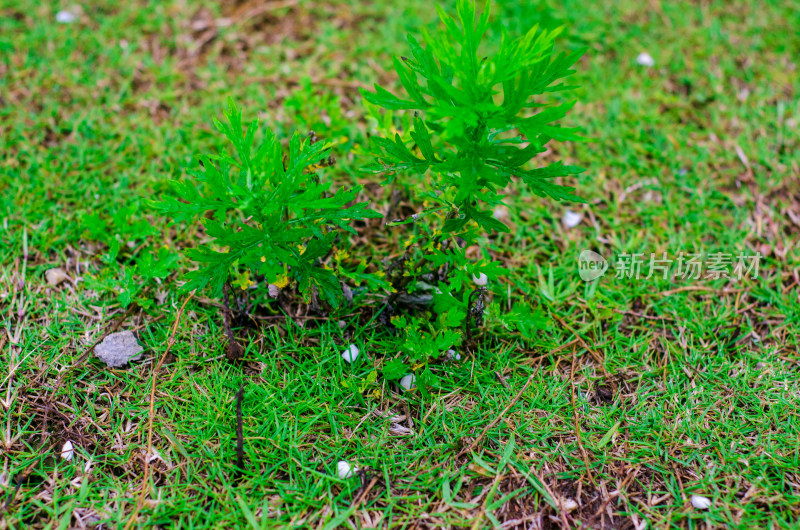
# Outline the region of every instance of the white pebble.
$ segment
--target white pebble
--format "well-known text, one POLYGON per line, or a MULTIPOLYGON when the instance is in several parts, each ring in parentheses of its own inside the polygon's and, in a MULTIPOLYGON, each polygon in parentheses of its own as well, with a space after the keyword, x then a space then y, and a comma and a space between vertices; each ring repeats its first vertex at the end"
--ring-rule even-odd
POLYGON ((711 507, 712 503, 711 499, 703 496, 697 495, 691 495, 691 501, 692 505, 697 509, 703 510, 707 509, 711 507))
POLYGON ((349 364, 355 361, 359 354, 359 348, 355 345, 351 344, 342 354, 342 356, 349 364))
POLYGON ((579 225, 583 218, 582 214, 567 210, 563 215, 562 222, 566 228, 573 228, 579 225))
POLYGON ((59 11, 56 15, 56 21, 59 23, 65 23, 65 24, 74 22, 77 18, 76 15, 68 11, 59 11))
POLYGON ((574 500, 569 498, 565 498, 567 499, 562 500, 562 505, 563 509, 567 512, 571 512, 578 508, 578 503, 574 500))
POLYGON ((339 461, 337 464, 337 470, 339 478, 344 480, 349 478, 353 476, 357 472, 358 468, 357 466, 353 466, 345 461, 339 461))
POLYGON ((461 355, 453 349, 449 349, 446 353, 446 359, 452 361, 457 361, 461 360, 461 355))
POLYGON ((655 63, 654 59, 650 54, 646 52, 642 52, 637 56, 636 61, 639 65, 647 67, 653 67, 655 63))
POLYGON ((61 454, 61 458, 68 461, 72 460, 74 453, 74 448, 72 442, 68 440, 63 446, 61 454))
POLYGON ((404 388, 407 392, 410 389, 415 386, 415 381, 416 379, 414 374, 407 374, 401 378, 400 382, 400 386, 404 388))
POLYGON ((488 278, 486 274, 481 272, 478 276, 474 275, 473 276, 473 281, 476 285, 481 286, 486 286, 488 282, 488 278))

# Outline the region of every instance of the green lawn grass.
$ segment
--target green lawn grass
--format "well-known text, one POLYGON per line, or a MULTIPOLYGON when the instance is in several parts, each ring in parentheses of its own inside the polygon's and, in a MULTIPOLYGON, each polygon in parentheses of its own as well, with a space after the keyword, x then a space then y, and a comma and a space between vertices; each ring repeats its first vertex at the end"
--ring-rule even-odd
MULTIPOLYGON (((800 84, 798 78, 800 8, 791 2, 506 2, 495 6, 493 25, 519 33, 534 24, 566 27, 559 44, 565 50, 589 46, 576 75, 578 103, 567 124, 581 127, 592 142, 554 145, 552 155, 589 169, 573 181, 587 204, 555 204, 509 188, 511 233, 486 240, 482 250, 511 270, 488 285, 493 298, 478 347, 434 368, 442 384, 430 398, 369 378, 396 344, 367 302, 324 316, 287 318, 258 291, 237 292, 233 304, 256 304, 258 318, 234 322, 246 355, 242 364, 227 362, 220 304, 199 292, 190 300, 180 291, 181 273, 192 266, 182 257, 166 278, 153 278, 150 255, 167 262, 205 236, 198 226, 170 226, 147 206, 193 163, 193 155, 221 145, 210 124, 231 97, 281 135, 312 130, 336 143, 331 179, 365 184, 365 196, 383 213, 397 194, 393 214, 418 211, 411 188, 386 188, 361 172, 369 123, 357 87, 394 83, 390 57, 404 53, 406 31, 436 24, 432 4, 420 0, 357 2, 86 2, 74 23, 56 23, 56 12, 76 6, 0 0, 0 322, 2 433, 0 528, 167 527, 182 528, 559 527, 675 527, 796 528, 800 517, 800 330, 800 84), (575 256, 590 248, 608 258, 631 253, 762 253, 758 279, 618 279, 611 270, 595 285, 580 280, 575 256), (112 371, 84 352, 114 328, 134 330, 146 349, 143 362, 112 371), (499 316, 514 302, 541 308, 549 321, 530 341, 501 327, 499 316), (241 386, 245 471, 236 474, 236 394, 241 386), (361 474, 342 481, 335 470, 340 459, 360 465, 361 474), (58 266, 71 278, 55 288, 47 283, 44 271, 58 266), (584 215, 581 224, 568 230, 560 219, 567 208, 584 215), (363 352, 351 366, 340 357, 350 342, 363 352), (72 461, 58 456, 67 439, 76 447, 72 461), (713 500, 709 510, 692 507, 694 494, 713 500), (651 68, 636 64, 641 51, 654 57, 651 68)), ((408 239, 408 226, 388 228, 379 220, 359 228, 358 242, 376 268, 408 239)))

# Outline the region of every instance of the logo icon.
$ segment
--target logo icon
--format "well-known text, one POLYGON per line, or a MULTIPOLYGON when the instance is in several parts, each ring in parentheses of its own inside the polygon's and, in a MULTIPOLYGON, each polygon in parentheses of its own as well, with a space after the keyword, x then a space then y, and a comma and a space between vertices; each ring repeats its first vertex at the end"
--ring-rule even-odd
POLYGON ((578 269, 580 278, 585 281, 588 282, 595 280, 602 276, 608 270, 609 266, 608 262, 600 254, 588 249, 582 251, 578 257, 578 269))

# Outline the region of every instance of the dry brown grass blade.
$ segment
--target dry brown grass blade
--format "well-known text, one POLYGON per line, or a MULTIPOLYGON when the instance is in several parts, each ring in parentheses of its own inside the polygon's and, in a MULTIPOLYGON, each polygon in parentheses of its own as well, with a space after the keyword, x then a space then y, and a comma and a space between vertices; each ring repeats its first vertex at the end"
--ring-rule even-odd
POLYGON ((574 335, 579 342, 592 356, 598 364, 599 367, 605 378, 610 379, 610 375, 606 370, 604 364, 604 360, 601 355, 591 348, 581 336, 559 316, 553 313, 553 317, 566 329, 574 335))
POLYGON ((149 456, 152 450, 153 425, 155 392, 158 372, 171 349, 174 343, 174 338, 186 306, 194 295, 194 290, 186 297, 177 314, 170 333, 166 348, 159 361, 153 370, 151 386, 148 423, 147 446, 144 461, 144 473, 141 490, 135 508, 123 530, 129 530, 136 522, 137 516, 144 502, 145 497, 149 493, 148 482, 150 469, 149 464, 149 456))
POLYGON ((573 347, 572 352, 571 368, 570 372, 571 384, 571 399, 573 411, 575 433, 577 443, 582 455, 588 477, 593 484, 597 487, 595 480, 591 472, 586 451, 583 445, 581 438, 575 396, 575 388, 576 384, 575 379, 576 351, 576 347, 573 347))
MULTIPOLYGON (((538 363, 534 366, 534 370, 529 376, 526 382, 517 394, 508 404, 500 414, 488 425, 484 429, 476 439, 452 458, 445 459, 435 465, 430 467, 425 471, 432 471, 443 467, 449 463, 457 461, 461 457, 473 450, 481 440, 485 437, 489 430, 502 420, 508 412, 521 398, 525 391, 532 382, 534 377, 538 372, 541 362, 541 358, 538 363)), ((413 482, 418 478, 421 472, 418 472, 409 482, 413 482)), ((410 413, 406 407, 406 413, 410 421, 410 413)))
POLYGON ((537 471, 535 465, 530 466, 530 472, 537 478, 539 482, 558 508, 558 515, 562 525, 562 528, 566 529, 570 528, 568 521, 566 517, 566 512, 563 507, 561 497, 556 494, 554 490, 549 487, 543 477, 537 471))
POLYGON ((462 456, 472 451, 483 438, 485 437, 489 430, 502 420, 508 412, 520 399, 532 382, 538 370, 534 370, 530 375, 524 385, 512 400, 507 405, 499 415, 483 429, 479 436, 457 454, 455 458, 456 460, 462 456))

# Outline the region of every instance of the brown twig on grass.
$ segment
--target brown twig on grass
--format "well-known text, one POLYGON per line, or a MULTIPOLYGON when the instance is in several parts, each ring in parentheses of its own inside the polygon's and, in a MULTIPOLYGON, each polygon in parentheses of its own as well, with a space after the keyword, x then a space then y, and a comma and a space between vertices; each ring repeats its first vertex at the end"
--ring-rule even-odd
MULTIPOLYGON (((627 503, 624 492, 630 482, 635 478, 638 471, 638 465, 636 470, 630 472, 617 487, 618 495, 623 501, 627 503)), ((612 499, 614 495, 609 495, 598 508, 595 512, 594 517, 601 516, 612 499)))
POLYGON ((377 474, 373 474, 368 482, 363 482, 361 487, 357 493, 351 506, 354 512, 355 511, 367 495, 377 483, 379 479, 377 474))
POLYGON ((510 387, 504 376, 500 373, 500 372, 496 371, 494 373, 496 377, 500 382, 506 389, 510 389, 510 387))
POLYGON ((540 476, 536 469, 535 465, 530 466, 530 472, 534 475, 547 493, 556 505, 559 517, 563 528, 566 529, 570 528, 566 515, 566 510, 564 509, 562 500, 547 484, 542 476, 540 476))
POLYGON ((378 482, 378 475, 372 475, 370 481, 366 483, 364 475, 360 474, 362 485, 357 492, 349 510, 350 514, 348 518, 355 513, 367 495, 378 482))
POLYGON ((144 502, 144 498, 149 491, 148 485, 150 468, 149 464, 150 460, 150 454, 152 450, 153 426, 155 394, 157 378, 158 373, 162 365, 170 351, 174 343, 174 338, 186 306, 189 301, 195 295, 193 290, 185 299, 177 314, 167 342, 167 346, 157 365, 153 369, 151 386, 149 410, 148 424, 147 445, 144 461, 144 474, 141 491, 135 508, 123 530, 128 530, 135 524, 137 516, 144 502))
POLYGON ((560 324, 574 335, 575 337, 580 343, 592 356, 598 364, 601 371, 606 379, 610 379, 610 374, 606 371, 603 358, 587 344, 585 340, 571 327, 560 317, 554 313, 552 314, 560 324))
POLYGON ((651 294, 663 297, 683 292, 688 292, 699 291, 710 292, 718 295, 727 294, 734 294, 744 292, 746 289, 716 289, 712 287, 701 285, 690 285, 656 293, 651 294))
POLYGON ((614 309, 614 312, 619 314, 631 316, 647 320, 656 321, 666 321, 671 322, 675 320, 672 317, 666 316, 653 316, 631 311, 624 310, 614 309))
POLYGON ((531 373, 526 382, 517 394, 507 405, 499 415, 483 429, 479 436, 472 441, 469 445, 458 453, 454 459, 455 460, 472 451, 481 440, 485 437, 489 430, 502 420, 506 414, 520 399, 531 383, 538 370, 531 373))
MULTIPOLYGON (((534 366, 534 370, 530 375, 527 381, 519 392, 509 403, 506 407, 482 432, 467 448, 463 449, 452 458, 444 460, 426 469, 429 472, 442 467, 448 463, 455 461, 462 456, 473 449, 477 444, 487 433, 491 428, 504 418, 505 414, 512 408, 514 404, 518 402, 524 392, 531 383, 541 364, 541 358, 538 363, 534 366)), ((411 479, 412 483, 419 476, 420 471, 411 479)), ((407 413, 409 417, 411 415, 407 413)))

